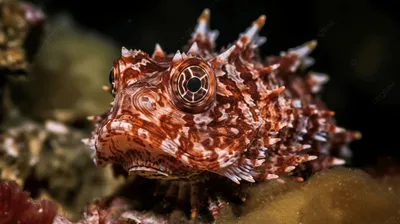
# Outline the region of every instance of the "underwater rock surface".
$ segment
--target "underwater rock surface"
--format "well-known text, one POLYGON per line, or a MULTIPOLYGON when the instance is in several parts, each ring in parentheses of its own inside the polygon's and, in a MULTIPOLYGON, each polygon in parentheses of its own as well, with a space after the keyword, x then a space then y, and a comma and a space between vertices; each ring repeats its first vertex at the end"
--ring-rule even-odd
POLYGON ((222 215, 220 223, 263 223, 286 224, 317 224, 321 223, 332 224, 394 224, 400 222, 400 196, 398 192, 400 189, 400 178, 394 176, 390 177, 391 181, 382 182, 381 180, 372 178, 371 176, 360 170, 353 170, 341 167, 337 167, 330 170, 323 171, 311 177, 307 182, 301 183, 296 183, 286 179, 283 184, 278 180, 256 186, 248 189, 249 197, 243 208, 243 214, 239 219, 228 214, 222 215))

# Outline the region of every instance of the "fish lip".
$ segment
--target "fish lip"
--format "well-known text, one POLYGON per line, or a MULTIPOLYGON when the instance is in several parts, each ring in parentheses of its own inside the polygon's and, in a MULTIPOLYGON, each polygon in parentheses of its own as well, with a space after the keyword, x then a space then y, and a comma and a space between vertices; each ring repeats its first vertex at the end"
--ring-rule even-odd
POLYGON ((134 166, 129 169, 129 173, 137 171, 146 171, 146 172, 159 174, 166 177, 168 177, 170 176, 166 173, 158 169, 152 167, 144 166, 134 166))

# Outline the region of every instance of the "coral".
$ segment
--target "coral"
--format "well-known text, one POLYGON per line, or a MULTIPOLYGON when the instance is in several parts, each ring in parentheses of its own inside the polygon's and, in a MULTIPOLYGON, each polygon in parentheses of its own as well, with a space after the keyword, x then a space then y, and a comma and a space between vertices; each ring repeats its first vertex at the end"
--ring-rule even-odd
POLYGON ((168 217, 166 216, 158 215, 152 212, 140 212, 132 210, 129 210, 130 204, 123 199, 119 198, 115 198, 107 203, 101 200, 94 201, 89 205, 87 206, 84 217, 83 219, 77 222, 78 224, 91 223, 104 223, 127 224, 134 223, 159 224, 157 223, 164 224, 168 223, 168 217))
POLYGON ((57 209, 55 204, 53 202, 46 200, 41 200, 37 201, 30 198, 28 193, 21 190, 16 182, 10 181, 0 182, 0 223, 3 224, 15 223, 26 224, 52 224, 55 217, 57 209))
POLYGON ((15 118, 10 120, 6 123, 7 131, 0 134, 0 167, 1 179, 6 180, 15 180, 19 184, 34 192, 34 196, 39 195, 46 195, 62 204, 69 218, 74 218, 79 211, 84 207, 86 203, 96 197, 110 194, 124 181, 120 178, 114 178, 111 168, 103 170, 99 170, 92 164, 90 155, 83 145, 80 141, 84 133, 75 129, 67 127, 61 123, 50 120, 45 121, 43 124, 25 118, 15 113, 15 118))
POLYGON ((24 46, 25 40, 31 27, 40 24, 44 19, 44 14, 38 9, 28 3, 24 3, 14 0, 0 0, 0 45, 1 49, 0 54, 0 71, 6 73, 18 73, 25 72, 28 68, 28 64, 26 53, 24 46))

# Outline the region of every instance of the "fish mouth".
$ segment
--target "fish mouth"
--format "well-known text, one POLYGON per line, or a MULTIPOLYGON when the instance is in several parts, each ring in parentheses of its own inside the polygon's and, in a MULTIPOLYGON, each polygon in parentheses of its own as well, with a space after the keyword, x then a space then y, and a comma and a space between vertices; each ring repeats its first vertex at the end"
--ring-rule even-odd
POLYGON ((129 173, 130 175, 135 174, 149 178, 162 179, 168 179, 170 175, 163 171, 152 167, 142 166, 134 166, 129 169, 129 173))

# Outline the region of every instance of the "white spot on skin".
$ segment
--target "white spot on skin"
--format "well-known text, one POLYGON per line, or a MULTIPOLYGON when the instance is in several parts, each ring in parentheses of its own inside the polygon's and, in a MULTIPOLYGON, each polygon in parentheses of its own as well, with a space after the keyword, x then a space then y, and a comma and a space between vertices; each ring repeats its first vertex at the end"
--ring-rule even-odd
POLYGON ((226 149, 215 148, 214 152, 217 153, 218 157, 219 164, 221 168, 223 168, 227 166, 232 164, 235 160, 232 159, 233 155, 229 155, 228 151, 230 150, 226 149), (228 158, 230 159, 227 159, 228 158))
POLYGON ((228 97, 228 96, 232 96, 233 95, 231 91, 228 90, 226 85, 220 82, 219 81, 217 88, 217 94, 228 97))
POLYGON ((193 150, 196 152, 201 152, 205 150, 202 144, 196 142, 194 143, 193 144, 193 150))
POLYGON ((131 56, 134 58, 140 53, 142 52, 139 50, 130 50, 131 56))
POLYGON ((126 69, 127 68, 125 64, 121 63, 119 65, 119 69, 121 77, 121 80, 123 78, 124 74, 124 73, 126 69))
POLYGON ((190 128, 186 126, 185 126, 183 127, 182 128, 182 132, 184 137, 187 138, 188 136, 189 130, 190 128))
POLYGON ((223 108, 228 109, 232 106, 228 103, 227 103, 223 105, 223 108))
POLYGON ((206 126, 213 121, 213 119, 210 115, 208 111, 207 113, 203 114, 195 114, 193 120, 194 121, 196 125, 203 124, 205 126, 206 126))
POLYGON ((226 136, 228 134, 227 129, 228 128, 222 127, 218 127, 220 128, 216 128, 216 131, 221 135, 226 136))
POLYGON ((202 156, 205 157, 211 156, 213 152, 211 150, 209 151, 206 150, 202 144, 195 142, 192 149, 193 149, 193 151, 197 153, 201 153, 202 156))
POLYGON ((164 139, 166 140, 163 140, 161 144, 161 149, 162 147, 163 151, 173 156, 177 151, 177 146, 175 142, 169 139, 164 139))
POLYGON ((136 79, 131 79, 127 81, 126 80, 126 85, 129 86, 137 81, 136 79))
POLYGON ((188 157, 184 155, 182 155, 181 158, 181 160, 184 164, 189 165, 190 165, 190 163, 188 157))
POLYGON ((233 115, 230 123, 232 124, 236 124, 238 117, 237 115, 233 115))
POLYGON ((111 129, 116 130, 118 131, 121 127, 123 130, 124 131, 129 131, 132 127, 132 126, 129 122, 123 121, 117 121, 119 120, 115 121, 115 120, 111 122, 111 129))
POLYGON ((231 128, 230 131, 236 135, 239 133, 239 130, 235 128, 231 128))
POLYGON ((143 66, 144 67, 149 63, 151 62, 145 58, 144 58, 139 62, 137 63, 132 65, 131 68, 131 69, 135 70, 139 72, 141 72, 140 66, 141 67, 143 66))
POLYGON ((229 117, 227 113, 225 112, 225 108, 219 108, 220 113, 222 114, 218 119, 217 121, 220 122, 228 119, 229 117))
POLYGON ((147 130, 140 128, 138 130, 138 136, 142 138, 143 137, 147 139, 148 135, 149 137, 149 132, 147 130))

